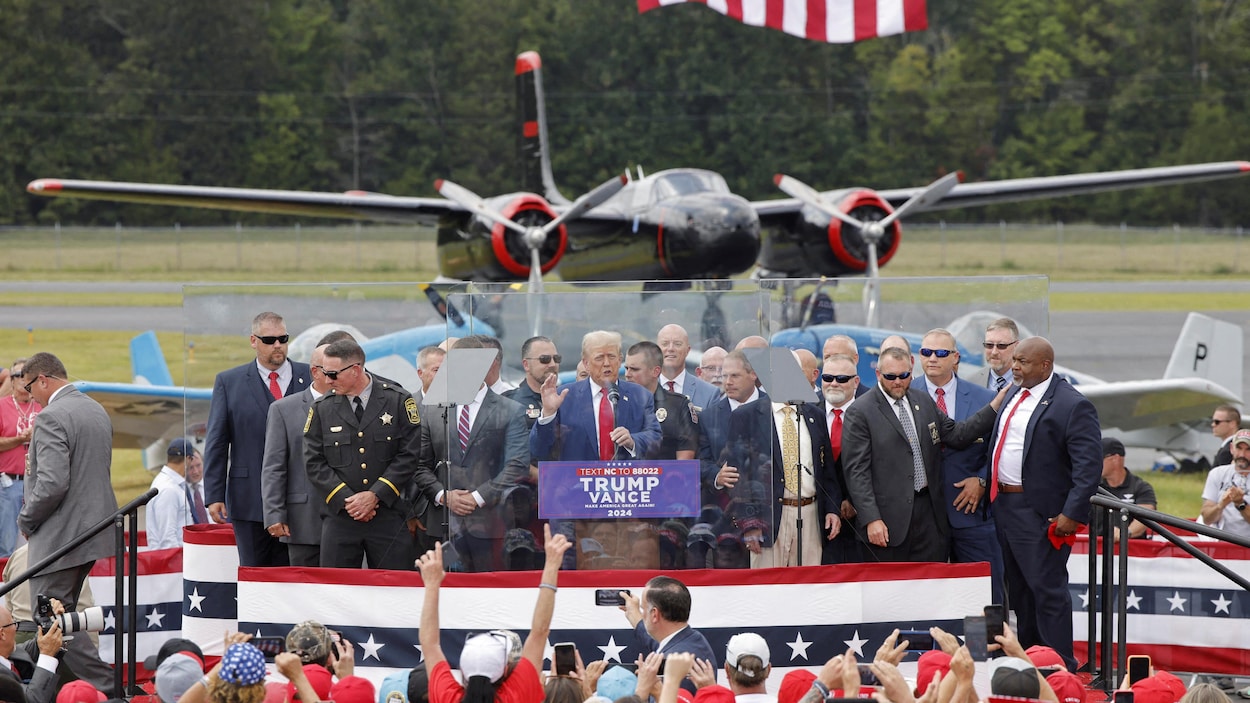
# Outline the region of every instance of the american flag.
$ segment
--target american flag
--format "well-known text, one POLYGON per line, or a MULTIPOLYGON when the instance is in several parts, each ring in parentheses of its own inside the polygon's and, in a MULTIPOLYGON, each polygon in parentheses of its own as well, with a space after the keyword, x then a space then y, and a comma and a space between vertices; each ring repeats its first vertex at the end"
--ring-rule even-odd
MULTIPOLYGON (((355 644, 358 672, 374 681, 422 661, 416 638, 423 589, 417 573, 324 569, 240 569, 230 527, 205 525, 186 528, 186 550, 160 550, 140 553, 140 657, 153 654, 166 637, 183 636, 200 644, 207 656, 220 655, 223 632, 236 629, 266 635, 283 635, 297 622, 313 618, 341 631, 355 644)), ((979 613, 990 597, 986 565, 858 564, 844 566, 742 571, 686 571, 675 574, 690 586, 694 605, 690 623, 705 634, 720 657, 730 636, 749 630, 765 636, 772 652, 775 679, 795 667, 815 667, 849 647, 869 658, 893 628, 922 629, 932 624, 960 633, 964 616, 979 613)), ((1237 674, 1250 669, 1250 596, 1181 551, 1159 541, 1133 540, 1130 551, 1128 653, 1150 654, 1156 666, 1169 670, 1237 674)), ((562 572, 550 642, 573 641, 587 660, 634 661, 639 651, 622 613, 615 608, 594 606, 596 588, 628 588, 638 593, 653 571, 568 572, 562 572)), ((524 631, 529 627, 538 576, 535 572, 448 575, 441 600, 442 646, 454 665, 466 633, 501 627, 524 631)), ((1081 539, 1068 563, 1078 658, 1084 657, 1088 595, 1085 544, 1081 539)), ((1250 550, 1214 542, 1193 542, 1237 572, 1250 578, 1250 550)), ((100 561, 90 576, 98 604, 105 606, 108 625, 113 624, 111 560, 100 561)), ((111 628, 101 636, 101 655, 112 657, 111 628)))
POLYGON ((831 43, 848 43, 879 37, 927 29, 926 0, 637 0, 639 13, 666 6, 694 1, 744 24, 783 31, 794 36, 831 43))
MULTIPOLYGON (((1154 666, 1167 670, 1238 674, 1250 670, 1250 594, 1165 540, 1130 540, 1127 594, 1127 620, 1128 654, 1150 654, 1154 666)), ((1087 648, 1088 608, 1092 600, 1097 609, 1097 598, 1091 598, 1088 587, 1088 540, 1082 535, 1069 558, 1069 588, 1073 598, 1073 624, 1078 658, 1083 658, 1087 648)), ((1250 578, 1250 550, 1220 542, 1194 540, 1192 544, 1244 578, 1250 578)))

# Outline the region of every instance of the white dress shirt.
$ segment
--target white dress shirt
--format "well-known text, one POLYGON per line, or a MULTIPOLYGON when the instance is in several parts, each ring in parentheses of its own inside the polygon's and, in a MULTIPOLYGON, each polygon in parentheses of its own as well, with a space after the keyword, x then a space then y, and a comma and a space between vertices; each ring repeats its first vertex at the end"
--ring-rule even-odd
POLYGON ((182 527, 194 524, 194 517, 186 495, 187 485, 185 479, 166 464, 154 479, 150 488, 156 488, 160 492, 146 505, 146 529, 149 549, 162 549, 178 547, 183 546, 182 527))
MULTIPOLYGON (((1002 448, 998 463, 998 481, 1005 484, 1022 485, 1022 467, 1024 444, 1028 425, 1030 420, 1054 378, 1053 374, 1047 379, 1028 390, 1029 397, 1021 400, 1019 396, 1025 389, 1021 390, 1007 401, 998 421, 998 441, 1003 442, 1002 448), (1004 439, 1003 427, 1009 415, 1012 419, 1004 439), (1011 409, 1015 408, 1014 416, 1011 409)), ((997 452, 997 446, 993 451, 997 452)))

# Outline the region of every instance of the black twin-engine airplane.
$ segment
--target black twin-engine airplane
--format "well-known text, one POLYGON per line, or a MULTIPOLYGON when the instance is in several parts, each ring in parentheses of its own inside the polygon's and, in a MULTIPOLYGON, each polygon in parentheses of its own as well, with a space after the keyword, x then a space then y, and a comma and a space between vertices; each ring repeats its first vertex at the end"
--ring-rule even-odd
POLYGON ((516 75, 526 187, 543 193, 524 191, 483 198, 447 180, 434 184, 442 198, 393 196, 361 192, 332 193, 39 178, 28 185, 28 192, 41 195, 436 226, 441 278, 484 282, 531 280, 531 290, 541 289, 541 275, 556 270, 564 281, 680 281, 730 278, 754 268, 759 277, 792 278, 867 274, 870 278, 895 255, 901 241, 900 219, 907 214, 1008 202, 1228 178, 1250 172, 1250 162, 1238 161, 960 184, 953 173, 925 187, 882 190, 855 188, 821 192, 780 173, 774 181, 791 198, 751 201, 731 192, 723 176, 705 169, 681 168, 615 177, 570 203, 557 189, 551 170, 539 54, 527 51, 516 58, 516 75))

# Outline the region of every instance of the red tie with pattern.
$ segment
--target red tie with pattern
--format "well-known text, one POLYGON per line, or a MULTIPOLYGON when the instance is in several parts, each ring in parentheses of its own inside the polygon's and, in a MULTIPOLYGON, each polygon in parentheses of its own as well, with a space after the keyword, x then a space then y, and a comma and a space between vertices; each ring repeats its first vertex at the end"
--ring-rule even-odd
POLYGON ((945 392, 943 388, 937 388, 935 392, 936 396, 936 407, 944 414, 948 414, 948 412, 944 397, 945 396, 945 392))
POLYGON ((835 460, 839 458, 842 446, 842 434, 843 424, 842 417, 843 411, 840 409, 833 409, 834 418, 831 424, 830 435, 832 450, 832 454, 835 460))
POLYGON ((669 393, 675 393, 675 382, 671 380, 666 382, 667 384, 667 389, 669 393))
POLYGON ((284 396, 278 382, 279 373, 275 371, 271 371, 268 376, 269 380, 269 389, 275 400, 280 399, 284 396))
POLYGON ((600 401, 598 410, 599 428, 599 452, 601 461, 609 461, 614 457, 616 448, 610 436, 614 426, 614 415, 612 406, 609 400, 607 391, 600 388, 600 401))
POLYGON ((992 479, 990 483, 990 502, 994 501, 997 497, 998 489, 999 461, 1012 419, 1016 411, 1025 399, 1029 397, 1029 390, 1023 390, 1007 416, 993 455, 992 470, 992 479))

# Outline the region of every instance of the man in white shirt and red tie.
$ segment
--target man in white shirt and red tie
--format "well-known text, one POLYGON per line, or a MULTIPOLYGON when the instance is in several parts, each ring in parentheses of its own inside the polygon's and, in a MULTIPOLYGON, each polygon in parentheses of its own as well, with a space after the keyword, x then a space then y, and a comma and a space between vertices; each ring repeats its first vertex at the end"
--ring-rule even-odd
POLYGON ((685 395, 694 407, 696 413, 700 413, 714 402, 720 395, 720 389, 708 382, 686 372, 686 360, 691 349, 687 331, 679 325, 669 324, 660 329, 656 338, 656 344, 661 348, 663 355, 662 371, 659 384, 667 393, 685 395))
POLYGON ((820 380, 821 390, 825 400, 825 417, 831 443, 831 465, 841 493, 840 515, 843 525, 836 535, 829 536, 824 542, 822 560, 823 564, 862 562, 862 556, 853 521, 856 514, 847 491, 841 460, 843 417, 859 394, 860 384, 855 359, 845 354, 836 353, 825 358, 820 380))
POLYGON ((1073 653, 1072 606, 1068 588, 1067 562, 1075 532, 1090 520, 1090 499, 1102 478, 1101 430, 1094 405, 1064 379, 1053 373, 1054 349, 1045 338, 1035 337, 1020 341, 1014 348, 1012 376, 1017 385, 1002 403, 991 441, 990 492, 1004 563, 1008 606, 1016 611, 1017 635, 1022 646, 1045 645, 1058 651, 1071 672, 1079 665, 1073 653))

